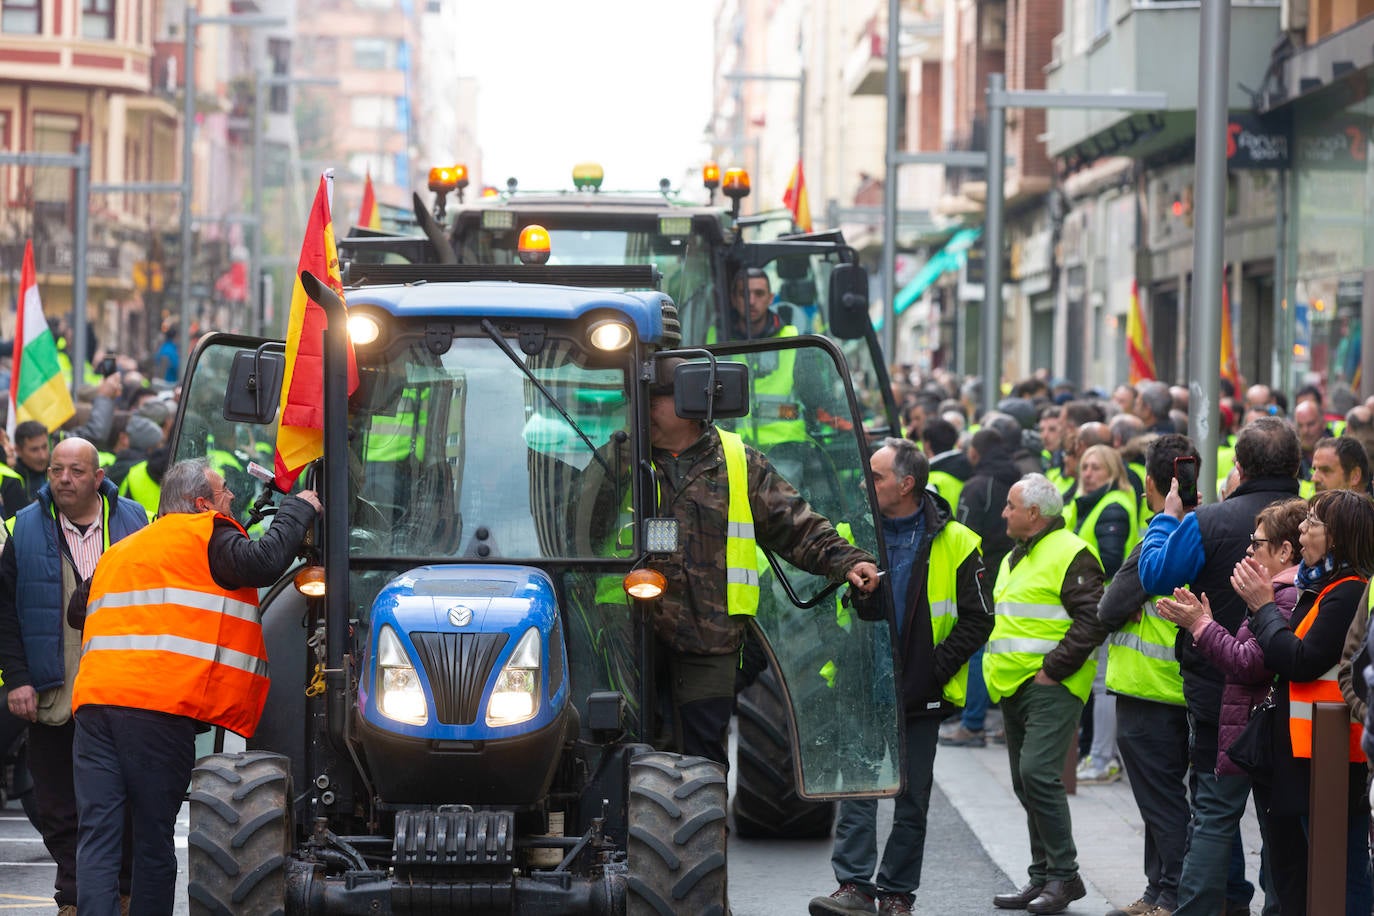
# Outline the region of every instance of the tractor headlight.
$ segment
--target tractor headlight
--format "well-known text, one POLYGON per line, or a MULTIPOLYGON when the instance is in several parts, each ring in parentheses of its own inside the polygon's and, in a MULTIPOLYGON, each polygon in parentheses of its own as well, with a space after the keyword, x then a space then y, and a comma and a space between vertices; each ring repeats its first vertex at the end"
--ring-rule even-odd
POLYGON ((487 726, 506 726, 520 723, 534 717, 538 711, 542 668, 542 645, 538 630, 532 627, 525 632, 508 661, 503 667, 495 681, 486 712, 487 726))
POLYGON ((377 660, 377 689, 378 707, 382 714, 399 722, 421 726, 427 722, 428 712, 423 689, 417 671, 410 661, 397 635, 390 626, 383 626, 379 634, 377 660))

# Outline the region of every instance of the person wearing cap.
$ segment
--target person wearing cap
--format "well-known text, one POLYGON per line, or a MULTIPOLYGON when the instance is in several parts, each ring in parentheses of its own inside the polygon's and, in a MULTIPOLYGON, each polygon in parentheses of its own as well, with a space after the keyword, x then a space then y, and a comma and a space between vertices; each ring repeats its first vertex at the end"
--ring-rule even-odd
POLYGON ((114 443, 115 460, 107 469, 107 477, 119 488, 133 466, 147 460, 151 453, 161 445, 163 440, 162 428, 146 416, 137 413, 124 416, 123 430, 116 435, 114 443))
POLYGON ((702 756, 728 767, 726 736, 734 705, 737 669, 748 620, 757 612, 759 596, 756 542, 799 568, 871 593, 879 584, 879 570, 872 557, 844 539, 756 449, 744 443, 740 436, 701 421, 676 415, 672 374, 685 360, 670 358, 658 362, 656 382, 650 388, 650 433, 653 462, 659 485, 656 515, 678 519, 680 548, 676 553, 651 556, 647 565, 664 575, 668 584, 653 618, 656 640, 665 660, 658 673, 670 692, 675 747, 683 754, 702 756))

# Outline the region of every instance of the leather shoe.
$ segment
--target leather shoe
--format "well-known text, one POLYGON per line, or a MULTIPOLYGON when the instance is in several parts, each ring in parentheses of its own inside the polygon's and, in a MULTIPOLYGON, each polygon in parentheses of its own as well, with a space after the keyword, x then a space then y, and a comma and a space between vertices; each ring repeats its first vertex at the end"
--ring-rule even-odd
POLYGON ((1048 881, 1043 888, 1042 893, 1027 904, 1025 909, 1034 914, 1055 914, 1063 912, 1070 903, 1086 896, 1086 889, 1080 876, 1076 875, 1068 880, 1059 879, 1048 881))
POLYGON ((995 908, 1008 909, 1025 910, 1031 901, 1039 897, 1044 889, 1045 885, 1032 883, 1028 883, 1016 892, 996 895, 993 900, 995 908))

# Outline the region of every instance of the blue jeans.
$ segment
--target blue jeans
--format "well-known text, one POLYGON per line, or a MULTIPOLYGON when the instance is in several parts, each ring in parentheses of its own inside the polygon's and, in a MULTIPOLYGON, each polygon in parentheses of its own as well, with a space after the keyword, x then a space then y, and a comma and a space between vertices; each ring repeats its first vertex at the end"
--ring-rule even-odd
POLYGON ((986 714, 989 704, 989 697, 982 673, 982 665, 984 654, 984 647, 980 647, 970 659, 968 673, 965 705, 962 716, 962 725, 966 730, 975 732, 984 730, 986 714))
POLYGON ((1250 791, 1250 779, 1245 776, 1220 776, 1193 773, 1193 816, 1189 828, 1189 838, 1178 886, 1178 905, 1174 912, 1175 916, 1213 916, 1222 911, 1223 902, 1248 903, 1253 894, 1253 887, 1244 877, 1244 854, 1239 839, 1239 827, 1250 791))
POLYGON ((933 781, 933 762, 938 742, 939 717, 932 716, 906 720, 906 788, 895 800, 893 826, 886 843, 880 868, 877 851, 877 799, 844 800, 840 803, 831 862, 838 883, 852 882, 870 895, 897 893, 909 898, 920 885, 929 802, 933 781))

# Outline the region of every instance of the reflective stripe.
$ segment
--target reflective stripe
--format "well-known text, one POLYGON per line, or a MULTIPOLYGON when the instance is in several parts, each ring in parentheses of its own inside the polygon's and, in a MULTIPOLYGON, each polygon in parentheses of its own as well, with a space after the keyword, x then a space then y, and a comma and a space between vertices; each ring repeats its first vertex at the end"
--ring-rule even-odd
POLYGON ((260 677, 268 677, 268 664, 266 660, 217 645, 165 634, 140 636, 99 636, 88 639, 83 647, 83 657, 86 653, 105 650, 169 652, 235 668, 260 677))
POLYGON ((727 537, 736 538, 744 538, 752 540, 755 538, 754 526, 752 522, 741 522, 727 521, 727 537))
POLYGON ((1003 601, 996 604, 995 609, 996 613, 1003 616, 1056 620, 1070 620, 1069 616, 1062 605, 1042 604, 1003 601))
POLYGON ((1059 641, 1025 638, 1008 637, 990 641, 987 645, 987 651, 995 654, 1016 653, 1029 653, 1043 656, 1053 650, 1059 645, 1059 641))
POLYGON ((956 601, 949 599, 938 601, 932 601, 930 604, 930 616, 933 621, 939 618, 950 616, 957 618, 957 606, 956 601))
MULTIPOLYGON (((1334 685, 1339 692, 1338 671, 1338 666, 1334 666, 1318 678, 1306 683, 1310 691, 1317 692, 1331 693, 1330 688, 1334 685)), ((1294 699, 1291 695, 1293 689, 1290 685, 1290 720, 1302 720, 1311 721, 1313 717, 1314 702, 1302 699, 1294 699)), ((1329 698, 1321 701, 1338 702, 1329 698)), ((1339 702, 1344 702, 1343 695, 1339 702)))
POLYGON ((235 600, 225 596, 174 587, 164 587, 105 594, 89 604, 87 612, 88 618, 104 608, 171 604, 218 613, 235 618, 256 621, 258 616, 258 606, 235 600))
POLYGON ((732 584, 741 584, 757 588, 759 580, 758 570, 732 567, 727 569, 726 574, 727 583, 732 584))
POLYGON ((1163 646, 1143 640, 1138 634, 1122 631, 1115 631, 1109 637, 1109 642, 1116 645, 1132 649, 1149 658, 1165 662, 1176 662, 1176 654, 1173 646, 1163 646))

